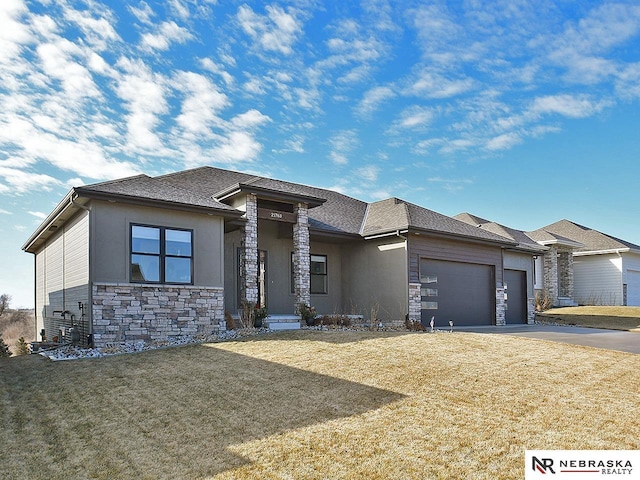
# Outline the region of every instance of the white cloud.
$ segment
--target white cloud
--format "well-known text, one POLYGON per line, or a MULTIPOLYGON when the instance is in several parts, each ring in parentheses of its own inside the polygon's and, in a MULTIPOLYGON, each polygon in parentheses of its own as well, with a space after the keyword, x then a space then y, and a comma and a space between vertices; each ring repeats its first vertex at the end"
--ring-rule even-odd
POLYGON ((227 96, 218 91, 217 87, 205 76, 191 72, 179 72, 176 76, 174 86, 185 93, 185 98, 182 103, 181 114, 176 118, 176 122, 187 132, 198 135, 206 135, 213 126, 221 122, 218 115, 229 103, 227 96))
POLYGON ((384 86, 375 87, 365 92, 363 98, 357 106, 357 112, 361 115, 368 115, 372 113, 385 101, 395 97, 395 92, 390 87, 384 86))
POLYGON ((290 9, 288 12, 278 6, 269 5, 265 7, 266 12, 266 16, 257 15, 248 5, 243 5, 238 8, 237 18, 242 29, 253 39, 257 41, 262 50, 273 52, 277 52, 290 56, 293 52, 293 45, 302 31, 302 26, 290 9))
POLYGON ((142 36, 141 43, 142 47, 149 50, 168 50, 172 44, 183 44, 194 37, 186 28, 178 26, 174 21, 160 23, 155 33, 147 33, 142 36))
POLYGON ((578 96, 563 94, 539 97, 535 98, 530 109, 534 114, 557 114, 572 118, 582 118, 587 117, 599 112, 606 107, 610 103, 605 101, 595 102, 583 95, 578 96))
POLYGON ((473 89, 475 85, 475 81, 470 78, 464 78, 452 79, 431 71, 424 69, 418 75, 416 79, 411 82, 410 86, 406 89, 406 93, 412 95, 429 98, 439 99, 453 97, 469 91, 473 89))
POLYGON ((12 215, 12 212, 6 211, 8 210, 0 209, 0 214, 12 215))
POLYGON ((380 172, 380 168, 376 166, 367 166, 356 169, 355 174, 360 178, 369 182, 373 182, 377 181, 380 172))
POLYGON ((260 126, 272 120, 268 116, 263 114, 259 111, 255 109, 252 109, 242 114, 238 115, 231 120, 231 122, 236 128, 245 129, 252 129, 260 126))
POLYGON ((47 216, 47 214, 42 212, 36 211, 28 211, 29 214, 41 220, 44 220, 47 216))
POLYGON ((344 130, 333 135, 329 140, 331 147, 331 151, 329 156, 333 163, 337 165, 344 165, 349 163, 348 155, 355 149, 359 142, 355 131, 351 130, 344 130))
POLYGON ((147 25, 152 23, 152 19, 156 14, 146 2, 140 1, 138 8, 130 5, 127 7, 132 14, 142 23, 147 25))
POLYGON ((61 185, 60 181, 46 174, 40 174, 30 171, 4 167, 0 166, 0 178, 4 179, 4 183, 0 183, 0 193, 10 193, 14 192, 18 194, 22 194, 34 191, 49 191, 55 186, 61 185))
POLYGON ((255 160, 262 149, 262 145, 249 133, 240 131, 232 131, 220 141, 219 144, 210 151, 210 158, 215 162, 221 162, 233 164, 241 162, 249 162, 255 160))
POLYGON ((434 117, 434 113, 432 109, 415 105, 406 109, 401 113, 399 121, 396 122, 397 126, 408 129, 414 129, 423 127, 430 124, 434 117))
POLYGON ((510 148, 522 142, 521 136, 516 133, 506 133, 492 138, 486 143, 486 148, 493 151, 500 150, 505 150, 510 148))
POLYGON ((199 60, 201 65, 205 70, 207 70, 212 73, 219 75, 223 80, 227 86, 231 86, 234 84, 234 80, 233 76, 226 71, 223 66, 219 65, 214 62, 209 58, 203 58, 199 60))
POLYGON ((140 60, 132 60, 124 58, 118 62, 118 66, 125 72, 119 77, 116 91, 119 97, 126 102, 125 107, 130 113, 126 116, 127 124, 127 148, 134 153, 150 153, 162 151, 163 143, 154 131, 160 122, 159 116, 168 112, 166 81, 161 75, 153 73, 150 68, 140 60))
POLYGON ((121 40, 114 27, 115 20, 106 8, 99 12, 97 10, 100 4, 93 4, 91 10, 77 10, 67 7, 64 8, 64 18, 78 25, 84 35, 84 39, 93 47, 102 50, 107 49, 108 45, 113 42, 121 40), (95 18, 91 15, 96 14, 99 18, 95 18))

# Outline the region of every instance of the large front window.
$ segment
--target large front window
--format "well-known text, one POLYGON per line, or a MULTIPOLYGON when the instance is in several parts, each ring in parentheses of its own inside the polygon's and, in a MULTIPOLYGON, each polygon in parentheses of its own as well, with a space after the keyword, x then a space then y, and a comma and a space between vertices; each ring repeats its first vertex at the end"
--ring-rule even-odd
POLYGON ((151 226, 131 225, 131 269, 130 276, 132 282, 151 283, 164 283, 191 284, 193 273, 192 238, 192 231, 151 226))
MULTIPOLYGON (((327 255, 322 255, 310 254, 310 294, 328 294, 327 255)), ((291 256, 291 269, 290 273, 291 279, 291 293, 294 293, 294 254, 292 251, 291 256)))

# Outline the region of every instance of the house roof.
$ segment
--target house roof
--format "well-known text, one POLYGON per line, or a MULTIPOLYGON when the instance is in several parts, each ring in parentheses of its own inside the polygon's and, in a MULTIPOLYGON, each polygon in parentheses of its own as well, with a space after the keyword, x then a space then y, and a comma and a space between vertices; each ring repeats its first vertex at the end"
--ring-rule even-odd
POLYGON ((550 234, 564 237, 581 244, 580 248, 576 249, 578 253, 585 252, 626 251, 632 250, 640 254, 640 246, 624 240, 614 237, 593 229, 578 224, 564 219, 540 229, 550 234))
POLYGON ((216 211, 223 214, 236 215, 236 210, 225 204, 191 189, 184 188, 174 185, 159 178, 153 178, 146 175, 139 175, 131 177, 74 188, 76 195, 94 198, 116 199, 138 203, 155 202, 168 206, 190 209, 195 209, 199 208, 216 211))
POLYGON ((244 187, 248 192, 252 189, 277 199, 283 197, 310 201, 309 224, 312 230, 345 235, 358 235, 360 230, 367 207, 367 203, 334 191, 232 171, 207 166, 157 177, 172 184, 197 191, 202 195, 208 195, 218 198, 222 198, 236 189, 244 187))
POLYGON ((517 243, 516 249, 541 253, 549 249, 539 243, 525 232, 502 225, 465 212, 452 217, 474 226, 485 231, 493 233, 510 239, 517 243))
POLYGON ((214 212, 219 215, 231 218, 239 218, 242 213, 225 204, 208 197, 204 197, 193 192, 145 175, 139 175, 131 177, 98 183, 81 187, 72 188, 58 205, 47 217, 25 243, 22 248, 30 253, 46 240, 61 225, 65 222, 79 210, 83 208, 88 199, 98 199, 154 206, 167 207, 180 210, 214 212))
POLYGON ((395 230, 409 230, 447 235, 504 244, 514 244, 511 240, 503 236, 479 229, 456 219, 397 198, 391 198, 370 204, 369 209, 361 234, 366 237, 378 235, 395 230))
POLYGON ((71 208, 78 209, 84 198, 91 198, 168 207, 177 209, 215 212, 225 217, 239 218, 243 213, 223 202, 242 192, 254 192, 261 198, 291 202, 299 201, 309 204, 309 225, 312 232, 324 235, 359 238, 388 234, 401 230, 443 235, 509 246, 514 246, 517 242, 506 236, 470 225, 466 223, 397 198, 392 198, 370 204, 335 191, 238 172, 206 166, 155 177, 141 175, 79 187, 72 190, 61 204, 31 237, 24 248, 33 247, 33 240, 45 232, 53 219, 61 220, 60 213, 71 208), (69 199, 78 199, 75 203, 69 199))

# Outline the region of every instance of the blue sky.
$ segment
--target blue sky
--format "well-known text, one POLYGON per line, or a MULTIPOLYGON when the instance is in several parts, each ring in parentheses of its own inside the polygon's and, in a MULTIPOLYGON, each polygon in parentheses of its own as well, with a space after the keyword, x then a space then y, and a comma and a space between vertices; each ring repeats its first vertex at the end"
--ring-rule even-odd
POLYGON ((368 201, 396 196, 450 216, 465 211, 519 229, 530 231, 564 218, 640 244, 638 157, 640 147, 640 6, 637 1, 619 2, 520 0, 493 1, 311 1, 249 2, 193 0, 142 1, 2 0, 0 7, 0 221, 2 225, 0 292, 12 294, 14 306, 33 306, 33 258, 19 248, 71 187, 141 173, 155 175, 208 164, 328 188, 368 201))

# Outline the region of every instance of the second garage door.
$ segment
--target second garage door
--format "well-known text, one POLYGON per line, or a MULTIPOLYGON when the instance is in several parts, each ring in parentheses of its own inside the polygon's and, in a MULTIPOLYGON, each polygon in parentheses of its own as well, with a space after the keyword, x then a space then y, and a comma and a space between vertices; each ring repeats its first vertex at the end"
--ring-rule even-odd
POLYGON ((421 259, 420 270, 422 310, 422 323, 427 327, 433 315, 437 327, 447 327, 449 320, 453 320, 455 325, 461 326, 478 325, 490 325, 494 323, 495 310, 494 267, 490 265, 475 264, 427 259, 421 259))

